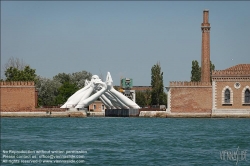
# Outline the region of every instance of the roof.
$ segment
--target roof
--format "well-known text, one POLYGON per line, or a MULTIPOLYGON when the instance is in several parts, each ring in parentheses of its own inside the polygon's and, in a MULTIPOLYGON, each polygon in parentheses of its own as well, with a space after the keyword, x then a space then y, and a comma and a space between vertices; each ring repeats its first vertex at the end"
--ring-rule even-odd
POLYGON ((239 71, 250 71, 250 64, 240 64, 236 65, 226 69, 224 70, 229 70, 232 71, 230 70, 239 71))
POLYGON ((250 77, 250 64, 239 64, 228 68, 224 70, 217 70, 213 71, 212 76, 213 77, 250 77))

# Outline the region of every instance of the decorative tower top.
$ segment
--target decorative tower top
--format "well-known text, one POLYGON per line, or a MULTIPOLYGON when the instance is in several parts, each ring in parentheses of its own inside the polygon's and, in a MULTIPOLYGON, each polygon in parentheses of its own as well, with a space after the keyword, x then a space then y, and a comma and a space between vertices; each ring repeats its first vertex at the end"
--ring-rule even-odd
POLYGON ((209 15, 209 11, 210 10, 206 9, 204 10, 203 11, 203 24, 202 22, 201 27, 202 31, 209 31, 210 30, 209 15))
POLYGON ((211 73, 210 72, 210 30, 209 15, 209 10, 205 9, 203 12, 203 23, 201 24, 202 36, 202 44, 201 61, 201 82, 210 82, 211 73))

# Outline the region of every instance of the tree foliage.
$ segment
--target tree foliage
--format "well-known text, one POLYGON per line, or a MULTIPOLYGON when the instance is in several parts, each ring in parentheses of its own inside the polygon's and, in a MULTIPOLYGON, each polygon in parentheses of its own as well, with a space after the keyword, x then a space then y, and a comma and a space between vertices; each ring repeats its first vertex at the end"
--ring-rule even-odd
POLYGON ((62 84, 65 82, 69 82, 70 80, 70 74, 62 73, 60 73, 53 77, 53 80, 55 80, 61 83, 62 84))
POLYGON ((38 88, 39 94, 39 103, 41 106, 44 105, 50 106, 55 105, 60 105, 66 102, 68 98, 72 95, 79 89, 84 87, 84 84, 86 79, 90 80, 92 75, 91 73, 84 71, 80 71, 82 72, 76 72, 71 74, 61 73, 60 73, 53 77, 53 79, 49 79, 40 77, 38 77, 36 87, 38 88))
POLYGON ((69 82, 64 82, 63 85, 58 88, 58 94, 55 99, 55 103, 58 104, 62 104, 67 101, 68 98, 75 93, 78 89, 77 85, 69 82))
POLYGON ((79 89, 84 87, 85 86, 85 82, 86 78, 88 80, 90 80, 92 76, 92 74, 86 71, 83 71, 79 72, 75 72, 71 74, 70 75, 70 80, 73 84, 77 84, 76 85, 79 89))
MULTIPOLYGON (((197 82, 201 81, 201 67, 200 67, 198 62, 197 60, 193 60, 192 63, 191 77, 191 81, 193 82, 197 82)), ((210 62, 210 81, 212 81, 211 77, 213 69, 214 70, 215 70, 215 66, 212 62, 211 60, 210 62)))
POLYGON ((73 84, 77 84, 76 85, 79 89, 84 87, 85 85, 85 79, 90 80, 92 76, 92 74, 86 71, 82 71, 80 72, 76 72, 71 74, 61 73, 60 73, 53 77, 53 79, 58 81, 63 84, 64 82, 68 82, 73 84))
POLYGON ((59 94, 58 89, 62 84, 56 80, 51 80, 53 79, 46 78, 39 76, 37 76, 36 89, 37 87, 38 93, 38 104, 41 106, 49 106, 56 105, 56 96, 59 94))
POLYGON ((163 95, 163 101, 162 105, 165 105, 167 108, 168 102, 167 98, 168 99, 167 93, 164 92, 163 95))
POLYGON ((161 70, 160 63, 156 63, 151 69, 151 84, 152 88, 151 95, 151 105, 159 105, 164 104, 165 99, 163 98, 166 97, 164 94, 163 76, 163 72, 161 72, 161 70))
POLYGON ((35 69, 33 69, 28 65, 26 65, 23 61, 18 58, 11 57, 8 61, 4 66, 4 73, 6 78, 5 81, 35 81, 36 73, 35 74, 35 69))
POLYGON ((201 79, 201 69, 197 60, 193 60, 192 63, 191 77, 191 81, 194 82, 199 82, 201 79))
POLYGON ((136 91, 136 103, 141 107, 145 107, 146 105, 144 92, 140 91, 136 91))
POLYGON ((23 70, 17 69, 19 68, 11 67, 10 67, 5 71, 6 81, 35 81, 36 76, 35 69, 30 68, 30 66, 25 66, 23 70))
POLYGON ((146 91, 136 91, 136 102, 139 106, 143 107, 148 106, 151 104, 151 90, 149 89, 144 90, 146 91))
POLYGON ((147 106, 151 104, 151 90, 147 89, 146 90, 144 93, 145 101, 145 105, 147 106))
POLYGON ((212 73, 215 69, 215 65, 211 62, 213 61, 210 61, 210 80, 212 83, 212 73))

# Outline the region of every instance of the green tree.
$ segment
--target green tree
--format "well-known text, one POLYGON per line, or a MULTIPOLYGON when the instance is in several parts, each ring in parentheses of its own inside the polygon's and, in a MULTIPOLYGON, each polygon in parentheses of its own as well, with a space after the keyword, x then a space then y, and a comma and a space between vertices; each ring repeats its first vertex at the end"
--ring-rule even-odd
POLYGON ((150 89, 146 89, 145 93, 144 91, 145 101, 145 105, 148 106, 151 104, 151 90, 150 89))
POLYGON ((56 104, 62 104, 66 102, 68 98, 72 95, 78 90, 77 85, 69 82, 64 82, 62 86, 59 88, 58 89, 58 94, 59 92, 58 96, 56 96, 55 100, 56 104))
POLYGON ((36 87, 38 91, 38 104, 41 106, 50 106, 57 105, 56 100, 57 95, 59 94, 58 90, 62 85, 59 81, 42 77, 41 76, 37 76, 36 79, 36 87))
POLYGON ((145 97, 144 92, 140 91, 136 91, 136 102, 140 107, 144 107, 146 105, 146 101, 145 97))
POLYGON ((60 73, 53 77, 53 80, 55 80, 61 83, 62 84, 65 82, 70 82, 70 74, 62 73, 60 73))
POLYGON ((83 88, 86 79, 90 79, 92 75, 91 73, 84 71, 80 71, 82 72, 76 72, 71 74, 61 73, 58 74, 53 77, 53 79, 43 78, 39 76, 37 78, 36 88, 38 89, 38 97, 39 105, 43 106, 48 105, 46 106, 58 105, 62 104, 73 94, 79 89, 83 88))
POLYGON ((211 62, 213 61, 210 61, 210 80, 212 83, 212 73, 215 69, 215 65, 211 62))
POLYGON ((136 91, 136 102, 139 106, 143 107, 148 106, 151 104, 151 90, 149 89, 144 90, 146 91, 136 91))
MULTIPOLYGON (((201 80, 201 67, 200 67, 198 62, 197 60, 193 60, 192 63, 191 77, 191 81, 194 82, 200 82, 201 80)), ((211 74, 212 76, 212 71, 215 70, 215 66, 212 62, 211 60, 210 62, 210 81, 212 81, 211 74)))
POLYGON ((192 63, 191 79, 192 82, 199 82, 201 79, 201 69, 197 60, 193 60, 192 63))
POLYGON ((85 80, 90 80, 92 76, 93 75, 89 72, 85 71, 80 71, 82 72, 75 72, 69 75, 70 79, 70 82, 74 84, 76 84, 76 85, 79 89, 84 87, 85 85, 85 80))
POLYGON ((36 76, 35 71, 35 69, 30 68, 30 66, 26 65, 28 66, 25 66, 23 70, 21 70, 15 67, 10 67, 5 71, 6 81, 35 81, 36 76))
POLYGON ((163 95, 163 106, 164 104, 167 108, 168 103, 167 100, 168 98, 167 93, 164 92, 163 95))
POLYGON ((85 79, 90 80, 92 76, 92 74, 86 71, 82 71, 80 72, 76 72, 71 74, 61 73, 60 73, 53 77, 53 79, 58 81, 63 84, 64 82, 68 82, 73 84, 77 84, 76 85, 79 89, 84 87, 85 85, 85 79))
POLYGON ((159 105, 163 104, 165 99, 163 98, 165 97, 164 94, 163 75, 163 72, 161 72, 161 68, 159 63, 158 63, 152 67, 151 70, 151 84, 152 88, 151 95, 151 104, 154 105, 159 105))

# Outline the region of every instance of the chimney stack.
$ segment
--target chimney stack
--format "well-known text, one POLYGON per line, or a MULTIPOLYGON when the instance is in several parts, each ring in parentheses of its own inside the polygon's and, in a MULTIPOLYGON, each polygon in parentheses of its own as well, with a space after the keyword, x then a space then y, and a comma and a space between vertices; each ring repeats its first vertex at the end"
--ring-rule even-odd
POLYGON ((202 43, 201 60, 201 82, 210 82, 210 30, 209 15, 209 10, 205 9, 203 12, 203 23, 201 24, 202 36, 202 43))

